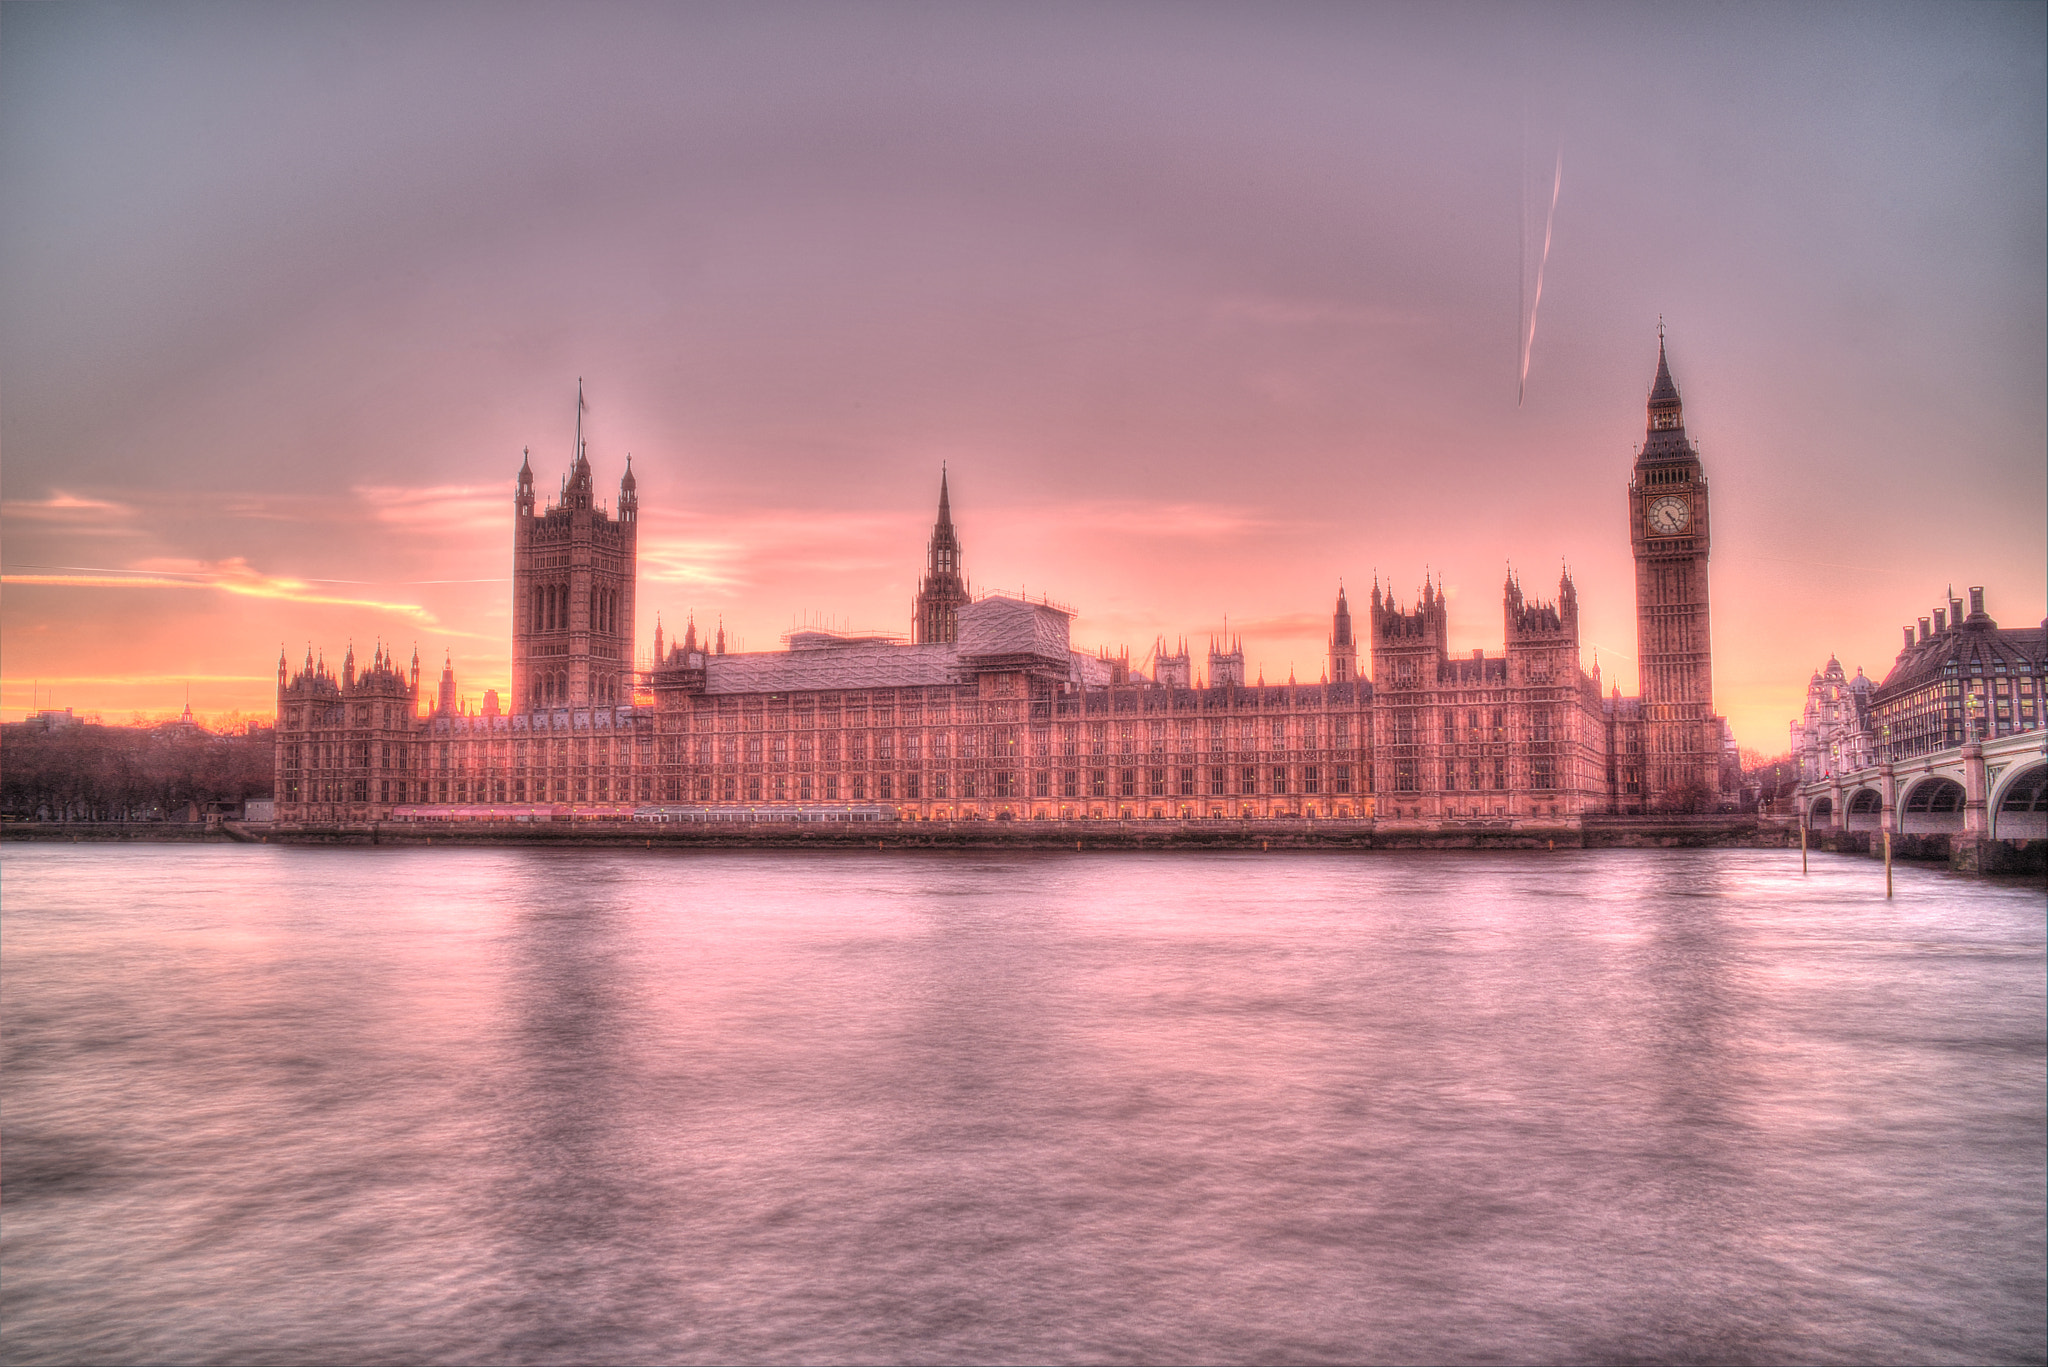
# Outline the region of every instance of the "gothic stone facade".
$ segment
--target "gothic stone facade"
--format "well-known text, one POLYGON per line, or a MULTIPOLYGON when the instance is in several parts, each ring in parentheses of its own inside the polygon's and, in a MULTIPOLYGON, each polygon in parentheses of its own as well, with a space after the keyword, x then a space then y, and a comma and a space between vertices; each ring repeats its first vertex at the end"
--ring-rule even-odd
POLYGON ((616 518, 597 504, 591 467, 579 433, 575 460, 557 502, 537 513, 530 460, 521 463, 515 499, 513 575, 513 668, 511 712, 521 716, 545 709, 602 707, 630 703, 634 693, 633 652, 637 540, 637 491, 629 463, 621 482, 616 518))
POLYGON ((1346 597, 1339 590, 1322 682, 1246 683, 1241 643, 1211 641, 1207 676, 1192 676, 1185 644, 1145 679, 1116 659, 1071 650, 1068 611, 1052 603, 969 595, 945 480, 908 642, 797 631, 782 651, 734 655, 688 631, 636 673, 631 649, 637 495, 628 469, 614 517, 594 503, 592 471, 580 437, 560 501, 536 513, 529 464, 521 467, 514 503, 514 680, 509 706, 460 707, 451 666, 432 700, 380 650, 360 675, 351 654, 338 675, 310 655, 296 675, 279 659, 278 819, 288 822, 370 822, 395 818, 679 815, 717 811, 851 811, 906 820, 1361 819, 1422 827, 1570 825, 1589 815, 1708 804, 1721 796, 1725 728, 1712 713, 1706 587, 1707 487, 1661 347, 1646 440, 1629 489, 1644 677, 1643 698, 1602 697, 1598 673, 1581 668, 1577 592, 1567 573, 1550 603, 1528 600, 1512 575, 1503 590, 1504 652, 1452 656, 1446 598, 1428 582, 1409 608, 1375 582, 1364 672, 1346 597))

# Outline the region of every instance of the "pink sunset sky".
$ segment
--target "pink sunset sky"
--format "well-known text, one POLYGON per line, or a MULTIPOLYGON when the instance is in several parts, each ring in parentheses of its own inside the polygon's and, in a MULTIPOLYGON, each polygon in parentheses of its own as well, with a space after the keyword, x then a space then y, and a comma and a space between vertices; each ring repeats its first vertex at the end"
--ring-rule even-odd
POLYGON ((1504 572, 1549 598, 1565 562, 1580 585, 1586 662, 1632 691, 1635 626, 1625 489, 1664 318, 1673 368, 1712 484, 1716 701, 1745 745, 1779 751, 1810 672, 1832 654, 1881 678, 1907 622, 1971 583, 2008 626, 2048 612, 2048 266, 2044 7, 1667 7, 1032 5, 197 5, 0 7, 0 709, 11 720, 35 702, 103 713, 269 711, 279 650, 452 655, 466 695, 507 686, 512 480, 527 446, 544 495, 568 466, 580 376, 592 463, 613 492, 630 451, 642 494, 639 649, 690 614, 759 650, 802 622, 905 632, 943 464, 975 586, 1048 593, 1077 607, 1076 642, 1146 653, 1159 634, 1203 648, 1226 620, 1267 680, 1319 677, 1338 582, 1361 610, 1375 576, 1410 601, 1428 573, 1448 588, 1454 649, 1499 648, 1504 572))

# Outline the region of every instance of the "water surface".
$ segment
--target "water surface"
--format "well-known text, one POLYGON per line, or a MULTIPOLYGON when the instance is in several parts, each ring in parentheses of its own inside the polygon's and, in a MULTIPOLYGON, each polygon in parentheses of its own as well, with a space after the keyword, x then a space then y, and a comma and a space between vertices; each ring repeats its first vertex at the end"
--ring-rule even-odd
POLYGON ((2044 1357, 2044 940, 2041 890, 1905 868, 1891 903, 1870 860, 1769 851, 1380 854, 817 854, 11 845, 0 851, 5 1090, 0 1112, 0 1343, 9 1362, 1266 1361, 2041 1361, 2044 1357))

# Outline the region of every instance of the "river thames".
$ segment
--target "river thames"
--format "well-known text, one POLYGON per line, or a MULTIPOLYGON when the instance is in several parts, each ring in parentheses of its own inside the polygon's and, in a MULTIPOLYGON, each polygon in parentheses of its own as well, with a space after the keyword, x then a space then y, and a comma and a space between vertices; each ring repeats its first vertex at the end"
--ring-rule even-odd
POLYGON ((0 993, 5 1000, 0 1332, 8 1362, 1246 1361, 2041 1362, 2044 1356, 2044 893, 1907 867, 1891 902, 1871 860, 1755 850, 1349 854, 690 853, 10 844, 0 851, 0 993))

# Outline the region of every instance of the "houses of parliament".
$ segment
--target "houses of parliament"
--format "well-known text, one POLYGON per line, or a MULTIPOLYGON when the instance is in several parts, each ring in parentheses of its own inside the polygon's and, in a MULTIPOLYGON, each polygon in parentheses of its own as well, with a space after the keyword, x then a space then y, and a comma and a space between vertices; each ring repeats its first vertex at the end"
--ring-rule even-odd
POLYGON ((602 506, 581 431, 557 499, 540 506, 529 459, 518 471, 513 501, 513 676, 509 700, 487 693, 480 711, 460 709, 452 662, 426 691, 416 650, 407 664, 378 648, 366 664, 278 661, 277 820, 308 825, 449 819, 1292 820, 1347 820, 1421 829, 1531 829, 1575 825, 1588 816, 1710 810, 1734 795, 1732 742, 1713 708, 1708 592, 1709 489, 1660 340, 1645 434, 1625 492, 1635 562, 1641 697, 1624 699, 1581 665, 1577 590, 1568 574, 1541 600, 1510 576, 1502 588, 1503 651, 1451 655, 1447 599, 1432 582, 1406 601, 1375 582, 1361 624, 1340 587, 1332 612, 1324 677, 1317 684, 1246 682, 1241 643, 1212 640, 1201 672, 1187 647, 1157 650, 1150 678, 1116 657, 1073 650, 1069 607, 970 589, 945 476, 907 638, 794 630, 782 650, 741 654, 687 624, 679 640, 655 633, 650 668, 638 665, 634 640, 638 493, 629 462, 613 509, 602 506))

